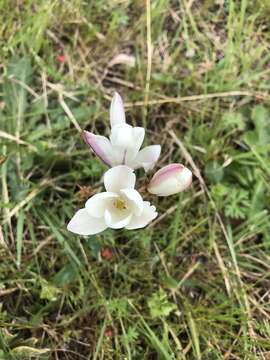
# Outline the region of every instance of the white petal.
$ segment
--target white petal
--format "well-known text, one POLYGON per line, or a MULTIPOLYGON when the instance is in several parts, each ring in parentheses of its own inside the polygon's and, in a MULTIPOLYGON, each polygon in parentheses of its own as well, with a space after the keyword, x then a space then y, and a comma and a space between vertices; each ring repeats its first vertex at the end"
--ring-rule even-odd
POLYGON ((148 187, 148 191, 153 194, 160 196, 167 196, 175 194, 180 192, 186 189, 191 185, 192 181, 192 172, 182 164, 173 163, 166 166, 157 171, 154 175, 150 182, 148 187))
POLYGON ((104 175, 104 184, 106 191, 111 192, 117 193, 122 189, 134 188, 136 180, 136 177, 132 169, 124 165, 120 165, 112 168, 107 171, 104 175))
POLYGON ((135 159, 142 144, 144 139, 145 132, 144 128, 140 127, 133 127, 127 124, 120 124, 113 127, 110 138, 113 149, 113 156, 115 160, 115 164, 122 164, 129 165, 135 159))
POLYGON ((158 159, 160 155, 161 150, 161 146, 159 145, 152 145, 146 147, 139 151, 138 155, 137 156, 134 161, 134 168, 136 168, 143 167, 145 171, 151 170, 154 166, 158 159))
POLYGON ((114 198, 118 197, 118 195, 114 193, 110 192, 101 192, 103 193, 96 194, 87 200, 85 207, 90 215, 97 218, 100 218, 104 216, 105 209, 110 206, 110 204, 114 198))
POLYGON ((124 162, 126 151, 124 148, 120 147, 113 146, 113 150, 112 154, 114 161, 113 159, 113 163, 112 167, 115 166, 120 165, 124 165, 124 162))
POLYGON ((112 157, 113 153, 112 146, 110 142, 106 137, 98 135, 94 135, 94 134, 84 130, 83 135, 84 139, 86 143, 90 146, 96 155, 107 165, 111 166, 113 158, 112 157))
POLYGON ((110 111, 110 120, 111 128, 112 128, 117 124, 125 123, 126 122, 125 118, 125 114, 123 102, 121 97, 116 91, 111 102, 110 111))
POLYGON ((144 201, 144 207, 142 212, 140 216, 133 216, 131 220, 127 226, 125 228, 131 230, 134 229, 142 228, 149 224, 152 220, 156 218, 158 214, 155 207, 150 205, 150 202, 144 201))
POLYGON ((129 166, 129 165, 136 157, 137 156, 144 139, 145 133, 145 129, 141 127, 134 127, 132 130, 131 140, 129 145, 127 148, 127 150, 125 158, 124 163, 129 166))
POLYGON ((67 226, 67 229, 72 232, 81 235, 93 235, 99 233, 103 231, 107 228, 107 226, 104 220, 105 219, 98 219, 91 216, 85 208, 77 211, 73 217, 70 221, 67 226))
POLYGON ((128 205, 129 208, 131 208, 132 212, 136 214, 135 215, 139 216, 142 212, 144 207, 144 203, 142 198, 138 191, 137 191, 134 189, 124 189, 120 190, 121 194, 126 198, 128 205))
POLYGON ((122 211, 116 210, 110 209, 112 210, 105 210, 105 211, 104 217, 106 225, 110 228, 117 229, 122 228, 128 225, 132 217, 132 213, 126 210, 122 211))
POLYGON ((125 149, 131 145, 133 137, 133 127, 125 123, 121 123, 123 124, 118 124, 116 125, 112 128, 110 138, 112 146, 115 147, 123 148, 125 149))

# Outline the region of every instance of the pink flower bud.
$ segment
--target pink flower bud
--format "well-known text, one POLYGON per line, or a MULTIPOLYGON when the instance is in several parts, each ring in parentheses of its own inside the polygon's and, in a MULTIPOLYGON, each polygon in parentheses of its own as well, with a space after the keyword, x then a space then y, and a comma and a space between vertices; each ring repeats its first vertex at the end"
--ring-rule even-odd
POLYGON ((152 178, 148 186, 148 190, 149 192, 158 196, 167 196, 175 194, 180 192, 186 189, 191 185, 192 181, 192 172, 182 164, 178 164, 174 163, 166 166, 157 171, 152 178))
POLYGON ((57 59, 60 63, 65 63, 66 62, 66 58, 65 55, 59 55, 58 54, 57 59))

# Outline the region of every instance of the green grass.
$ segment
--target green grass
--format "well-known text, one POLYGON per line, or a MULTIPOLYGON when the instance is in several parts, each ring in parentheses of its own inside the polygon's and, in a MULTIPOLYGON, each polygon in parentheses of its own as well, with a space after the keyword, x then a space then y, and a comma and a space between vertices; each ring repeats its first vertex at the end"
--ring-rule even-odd
POLYGON ((269 182, 270 170, 269 24, 270 6, 267 0, 181 1, 155 0, 147 10, 147 2, 133 1, 28 0, 22 1, 1 0, 0 5, 0 124, 1 196, 0 269, 0 359, 129 359, 179 359, 183 360, 254 359, 268 359, 270 355, 270 316, 269 293, 270 269, 270 187, 269 182), (193 186, 186 192, 166 198, 156 198, 144 193, 144 197, 156 204, 160 215, 167 214, 147 229, 136 231, 107 231, 99 235, 85 238, 73 235, 66 230, 66 225, 76 209, 82 206, 87 198, 101 188, 100 179, 106 168, 91 154, 81 138, 77 127, 108 135, 110 98, 114 90, 118 90, 126 101, 128 123, 147 126, 147 143, 163 145, 159 167, 171 162, 183 162, 202 177, 194 177, 193 186), (129 55, 136 65, 129 66, 118 59, 119 54, 129 55), (110 249, 111 259, 104 256, 104 249, 110 249), (58 55, 65 55, 65 63, 60 61, 58 55))

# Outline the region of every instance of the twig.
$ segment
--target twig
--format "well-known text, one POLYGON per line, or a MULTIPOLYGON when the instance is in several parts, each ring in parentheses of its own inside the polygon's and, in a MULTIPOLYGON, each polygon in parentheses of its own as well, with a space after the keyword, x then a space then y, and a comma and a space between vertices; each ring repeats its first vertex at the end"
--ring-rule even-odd
MULTIPOLYGON (((174 212, 177 209, 178 205, 172 205, 166 212, 161 215, 154 221, 151 223, 150 224, 147 228, 150 228, 154 226, 161 221, 167 216, 174 212)), ((202 192, 204 191, 200 190, 191 197, 184 200, 184 201, 180 204, 184 206, 185 205, 192 200, 197 197, 201 196, 204 193, 202 192)))
POLYGON ((67 105, 64 100, 63 95, 60 91, 59 93, 59 102, 61 106, 72 123, 79 132, 80 133, 82 133, 82 129, 81 128, 71 111, 67 105))
POLYGON ((144 103, 145 111, 147 111, 147 108, 149 99, 150 83, 151 78, 152 58, 152 50, 151 29, 151 0, 146 0, 146 19, 147 25, 146 23, 147 29, 147 68, 146 79, 145 92, 144 103))
POLYGON ((231 289, 231 288, 228 276, 227 275, 227 270, 224 262, 222 258, 217 245, 215 241, 213 242, 213 246, 216 258, 217 258, 218 264, 220 268, 223 275, 224 280, 226 288, 227 289, 231 289))
POLYGON ((79 102, 79 99, 74 96, 72 92, 65 91, 63 85, 59 84, 55 84, 48 81, 47 81, 46 85, 51 89, 59 94, 61 93, 63 95, 67 98, 68 98, 74 101, 79 102))
POLYGON ((55 236, 51 235, 49 236, 45 239, 40 242, 31 255, 31 257, 35 256, 39 253, 41 249, 52 241, 54 237, 55 236))
MULTIPOLYGON (((177 289, 179 289, 181 286, 192 274, 199 266, 200 265, 201 265, 200 261, 197 262, 188 269, 188 270, 179 282, 176 288, 177 289)), ((173 290, 174 292, 174 289, 173 290)))
POLYGON ((9 295, 10 294, 18 290, 17 286, 16 288, 2 289, 0 291, 0 297, 3 296, 9 295))
POLYGON ((11 218, 12 217, 17 214, 19 210, 25 206, 30 201, 49 184, 49 180, 45 180, 41 183, 40 187, 36 188, 29 193, 24 200, 23 200, 12 209, 4 219, 2 223, 3 224, 8 223, 11 218))
POLYGON ((20 139, 13 135, 6 132, 0 130, 0 137, 12 141, 16 142, 18 144, 27 146, 32 150, 37 152, 37 148, 35 147, 31 144, 20 139))
MULTIPOLYGON (((240 96, 249 96, 261 100, 270 99, 270 98, 269 94, 255 91, 245 91, 238 90, 234 91, 224 92, 208 94, 203 94, 187 96, 175 98, 168 97, 164 99, 162 99, 152 100, 148 101, 148 105, 154 105, 159 104, 159 105, 168 103, 172 103, 179 104, 183 102, 203 100, 211 99, 216 98, 222 98, 240 96)), ((127 108, 137 106, 144 106, 146 102, 142 101, 136 101, 138 102, 129 103, 125 103, 125 107, 127 108)))
POLYGON ((19 85, 24 89, 30 93, 31 95, 37 99, 39 98, 39 96, 33 89, 23 82, 19 80, 12 76, 11 77, 10 75, 9 80, 12 82, 19 85))
POLYGON ((42 72, 42 83, 43 93, 44 103, 45 113, 47 125, 48 128, 51 129, 51 124, 50 119, 48 113, 48 104, 47 87, 47 80, 46 73, 44 72, 42 72))

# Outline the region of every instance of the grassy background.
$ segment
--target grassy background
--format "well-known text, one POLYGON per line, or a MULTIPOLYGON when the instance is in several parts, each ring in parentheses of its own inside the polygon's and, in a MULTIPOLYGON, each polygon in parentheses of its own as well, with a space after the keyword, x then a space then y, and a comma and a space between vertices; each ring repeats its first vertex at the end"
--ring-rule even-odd
POLYGON ((268 0, 187 0, 179 1, 159 0, 149 1, 1 0, 0 5, 0 116, 2 216, 0 238, 0 359, 184 359, 270 359, 270 298, 269 153, 270 135, 269 120, 270 6, 268 0), (126 102, 128 123, 147 126, 147 143, 162 143, 162 154, 158 167, 173 161, 189 165, 197 175, 191 188, 178 196, 159 199, 143 194, 157 205, 161 217, 149 228, 138 231, 107 231, 99 235, 86 238, 75 236, 67 232, 65 224, 90 195, 101 190, 100 178, 106 168, 92 156, 81 138, 78 127, 107 135, 109 130, 108 112, 110 99, 114 90, 118 90, 126 102))

